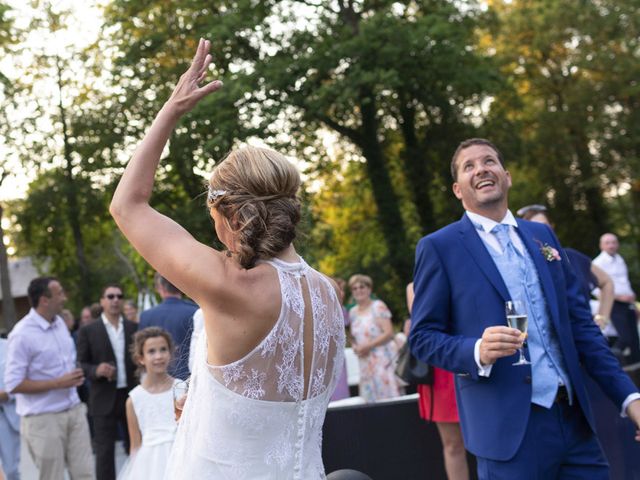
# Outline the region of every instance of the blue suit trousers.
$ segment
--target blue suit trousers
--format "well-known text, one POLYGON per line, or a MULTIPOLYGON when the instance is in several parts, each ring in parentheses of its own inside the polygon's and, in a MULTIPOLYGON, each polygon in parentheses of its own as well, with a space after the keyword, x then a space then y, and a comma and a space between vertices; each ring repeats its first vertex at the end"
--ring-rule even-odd
POLYGON ((524 438, 514 457, 508 461, 499 461, 477 458, 479 480, 609 480, 609 466, 597 438, 590 428, 580 408, 569 405, 566 400, 554 402, 550 410, 531 403, 531 410, 524 438))

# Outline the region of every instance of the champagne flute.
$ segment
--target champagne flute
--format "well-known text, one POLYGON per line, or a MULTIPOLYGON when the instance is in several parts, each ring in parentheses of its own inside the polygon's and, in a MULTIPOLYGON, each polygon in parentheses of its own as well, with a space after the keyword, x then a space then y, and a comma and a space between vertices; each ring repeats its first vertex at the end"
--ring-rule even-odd
POLYGON ((176 382, 173 387, 174 412, 176 420, 180 419, 184 405, 186 402, 189 386, 188 380, 176 382))
MULTIPOLYGON (((527 335, 528 319, 526 309, 523 302, 519 300, 512 300, 505 302, 505 309, 508 326, 519 330, 524 336, 525 339, 527 335)), ((522 346, 519 349, 519 360, 511 365, 527 365, 532 364, 526 360, 522 346)))

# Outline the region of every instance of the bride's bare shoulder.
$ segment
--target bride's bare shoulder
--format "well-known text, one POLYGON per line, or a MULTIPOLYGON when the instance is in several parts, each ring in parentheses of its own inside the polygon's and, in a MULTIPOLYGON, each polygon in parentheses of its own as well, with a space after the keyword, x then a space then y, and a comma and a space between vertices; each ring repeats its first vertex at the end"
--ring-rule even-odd
POLYGON ((262 305, 262 309, 277 300, 281 299, 279 294, 280 288, 277 271, 267 264, 261 263, 250 269, 245 269, 230 258, 224 262, 224 266, 218 278, 209 282, 209 288, 205 289, 206 293, 199 303, 208 303, 213 306, 215 310, 235 311, 244 309, 253 305, 262 305))

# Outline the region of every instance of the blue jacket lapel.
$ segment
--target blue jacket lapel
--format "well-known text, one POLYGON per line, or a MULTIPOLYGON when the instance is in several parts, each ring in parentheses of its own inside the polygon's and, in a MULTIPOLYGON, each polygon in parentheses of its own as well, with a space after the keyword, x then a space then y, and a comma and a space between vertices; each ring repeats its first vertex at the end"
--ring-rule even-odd
POLYGON ((461 239, 463 244, 470 254, 472 258, 489 281, 505 301, 510 300, 510 295, 506 286, 487 248, 476 231, 475 227, 465 213, 460 222, 460 229, 461 239))
POLYGON ((551 316, 556 325, 559 317, 557 294, 546 259, 540 250, 542 246, 535 239, 535 235, 526 223, 517 218, 518 227, 518 232, 535 265, 542 288, 545 295, 551 316))

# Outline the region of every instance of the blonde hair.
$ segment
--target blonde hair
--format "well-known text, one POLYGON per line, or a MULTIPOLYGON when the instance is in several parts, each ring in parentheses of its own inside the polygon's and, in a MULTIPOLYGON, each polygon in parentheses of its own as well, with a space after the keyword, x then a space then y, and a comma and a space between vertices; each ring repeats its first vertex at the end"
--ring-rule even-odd
POLYGON ((208 208, 215 208, 229 222, 229 226, 238 238, 237 254, 239 262, 244 268, 253 268, 257 259, 266 259, 274 257, 287 247, 296 238, 296 226, 300 220, 300 202, 297 195, 300 184, 300 176, 296 168, 282 155, 272 150, 254 147, 246 147, 231 152, 212 173, 209 184, 208 208))
POLYGON ((356 284, 361 283, 366 286, 370 288, 374 287, 373 286, 373 282, 372 280, 369 276, 362 274, 353 274, 349 279, 348 284, 349 288, 351 288, 356 284))

